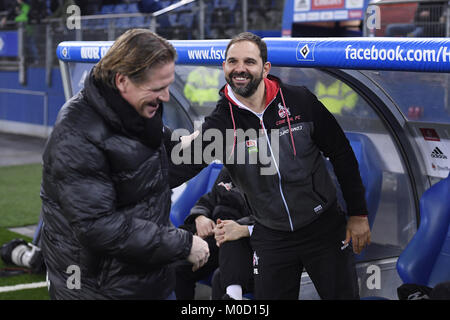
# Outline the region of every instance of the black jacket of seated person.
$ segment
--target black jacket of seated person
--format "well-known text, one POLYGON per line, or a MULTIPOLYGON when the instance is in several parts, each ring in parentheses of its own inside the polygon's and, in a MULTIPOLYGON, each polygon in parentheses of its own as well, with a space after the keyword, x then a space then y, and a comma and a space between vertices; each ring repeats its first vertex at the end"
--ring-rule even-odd
MULTIPOLYGON (((192 272, 192 266, 186 264, 178 266, 176 270, 177 281, 176 286, 176 295, 178 300, 193 300, 195 296, 195 286, 197 281, 208 279, 218 267, 221 271, 221 276, 220 283, 216 284, 213 283, 212 292, 213 299, 219 299, 223 294, 226 287, 231 284, 240 284, 243 288, 245 293, 253 290, 252 264, 252 256, 253 252, 250 245, 249 237, 223 243, 220 247, 217 247, 214 236, 208 236, 203 240, 207 241, 210 251, 210 256, 207 263, 201 268, 195 272, 192 272)), ((226 220, 233 220, 242 225, 253 225, 254 221, 250 207, 249 207, 245 197, 238 187, 234 185, 227 169, 223 167, 216 180, 210 192, 206 193, 200 198, 185 219, 184 224, 179 227, 188 230, 195 234, 196 230, 195 220, 198 216, 202 215, 212 220, 216 223, 217 219, 226 220)))

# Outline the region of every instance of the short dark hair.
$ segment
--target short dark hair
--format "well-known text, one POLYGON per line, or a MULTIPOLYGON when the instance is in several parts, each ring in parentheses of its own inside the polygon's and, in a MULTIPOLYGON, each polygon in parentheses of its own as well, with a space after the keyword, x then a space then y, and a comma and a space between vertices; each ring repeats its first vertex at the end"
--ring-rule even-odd
POLYGON ((132 82, 139 84, 146 80, 147 70, 155 66, 175 61, 177 57, 176 51, 170 42, 147 29, 132 29, 127 31, 116 40, 103 58, 98 62, 94 68, 94 78, 108 86, 116 89, 115 79, 115 75, 119 73, 129 77, 132 82))
POLYGON ((256 44, 260 51, 260 57, 262 58, 263 64, 267 62, 267 46, 264 40, 263 40, 258 36, 250 32, 243 32, 233 37, 228 44, 225 53, 225 58, 227 57, 228 51, 231 46, 232 45, 236 43, 244 41, 248 41, 253 43, 256 44))

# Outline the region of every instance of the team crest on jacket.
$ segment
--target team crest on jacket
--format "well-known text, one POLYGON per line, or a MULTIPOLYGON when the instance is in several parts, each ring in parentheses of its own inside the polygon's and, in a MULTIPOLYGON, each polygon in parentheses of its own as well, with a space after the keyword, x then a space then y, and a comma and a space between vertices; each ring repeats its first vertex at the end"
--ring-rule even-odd
POLYGON ((280 103, 278 103, 278 109, 279 107, 278 113, 279 117, 283 119, 284 118, 286 117, 286 109, 287 111, 289 116, 291 116, 291 114, 289 108, 286 107, 286 108, 280 103))
POLYGON ((254 152, 258 152, 257 143, 257 141, 255 140, 247 140, 246 142, 246 146, 247 148, 249 153, 254 152))

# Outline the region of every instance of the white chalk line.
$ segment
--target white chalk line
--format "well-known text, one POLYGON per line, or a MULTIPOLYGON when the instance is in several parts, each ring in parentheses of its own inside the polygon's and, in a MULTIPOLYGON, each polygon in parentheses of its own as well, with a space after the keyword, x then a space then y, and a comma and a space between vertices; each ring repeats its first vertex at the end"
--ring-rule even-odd
POLYGON ((10 286, 6 286, 0 287, 0 293, 6 292, 19 291, 19 290, 32 289, 38 288, 47 287, 47 282, 45 281, 43 282, 39 282, 23 284, 14 285, 10 286))

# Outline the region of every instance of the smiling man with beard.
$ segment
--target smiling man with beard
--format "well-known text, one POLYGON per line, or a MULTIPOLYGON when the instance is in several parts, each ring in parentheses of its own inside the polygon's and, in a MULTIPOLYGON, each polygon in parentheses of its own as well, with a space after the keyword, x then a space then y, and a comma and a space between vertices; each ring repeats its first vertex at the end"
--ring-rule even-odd
MULTIPOLYGON (((244 194, 256 222, 252 228, 247 229, 236 226, 246 235, 250 234, 253 252, 253 265, 256 299, 298 299, 302 269, 306 269, 322 299, 359 299, 359 294, 353 253, 360 253, 370 242, 370 232, 363 186, 358 167, 358 163, 348 140, 334 117, 316 97, 306 87, 290 85, 269 74, 271 67, 267 54, 267 46, 261 38, 251 33, 245 32, 233 37, 226 49, 223 69, 227 83, 220 91, 221 97, 214 111, 206 117, 201 129, 203 134, 195 133, 183 139, 184 152, 189 152, 189 140, 205 149, 211 143, 207 139, 199 142, 209 129, 219 130, 226 137, 228 129, 234 131, 234 141, 227 141, 223 148, 223 163, 229 172, 233 182, 244 194), (346 217, 337 203, 336 189, 327 170, 324 157, 330 159, 342 190, 348 211, 346 217), (261 161, 252 163, 254 155, 268 151, 277 168, 275 174, 263 174, 261 169, 268 165, 261 161), (250 140, 237 134, 238 131, 257 131, 262 133, 262 139, 250 140), (226 160, 230 157, 235 157, 241 146, 248 147, 241 163, 226 160)), ((233 241, 233 229, 229 230, 219 223, 215 228, 216 241, 233 241)), ((180 176, 186 177, 195 173, 202 166, 185 165, 180 176)))
POLYGON ((132 29, 120 36, 86 79, 84 88, 63 106, 45 149, 43 157, 43 174, 41 190, 43 222, 42 249, 48 272, 49 292, 52 299, 167 299, 172 297, 175 284, 175 274, 171 263, 186 260, 193 264, 194 270, 206 263, 209 255, 208 245, 204 240, 183 230, 174 228, 169 219, 171 200, 171 187, 169 183, 168 161, 162 117, 163 103, 169 100, 169 86, 173 83, 176 52, 168 41, 145 29, 132 29), (80 270, 75 275, 69 270, 80 270))

